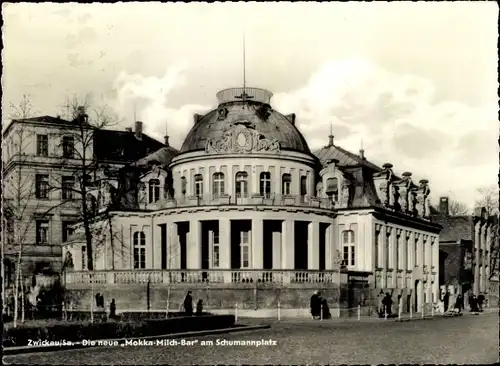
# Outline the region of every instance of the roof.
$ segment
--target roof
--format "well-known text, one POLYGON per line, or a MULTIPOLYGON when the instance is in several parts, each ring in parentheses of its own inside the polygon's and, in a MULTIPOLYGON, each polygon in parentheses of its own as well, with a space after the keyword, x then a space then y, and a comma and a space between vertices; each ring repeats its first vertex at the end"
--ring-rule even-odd
POLYGON ((161 148, 165 145, 143 133, 141 139, 137 138, 134 132, 130 131, 104 130, 96 130, 94 133, 94 153, 97 159, 101 161, 112 161, 127 162, 136 161, 161 148))
POLYGON ((209 112, 197 120, 185 139, 179 152, 184 153, 190 151, 204 150, 208 139, 222 137, 224 132, 236 122, 248 121, 255 130, 269 140, 278 139, 281 150, 292 150, 311 154, 307 142, 295 125, 295 115, 286 116, 273 109, 268 103, 272 94, 262 89, 254 88, 233 88, 218 92, 219 104, 218 109, 209 112), (242 101, 238 93, 245 94, 252 98, 242 101))
POLYGON ((135 165, 141 166, 142 165, 147 165, 151 162, 155 161, 160 163, 161 165, 166 166, 172 161, 173 157, 175 157, 179 152, 178 150, 170 146, 165 146, 154 152, 142 158, 135 162, 135 165))
POLYGON ((323 166, 325 165, 328 160, 336 159, 338 162, 336 165, 343 167, 348 166, 354 166, 361 165, 377 171, 381 171, 383 169, 362 157, 346 150, 332 143, 331 144, 313 152, 313 153, 320 161, 323 166))
POLYGON ((440 242, 451 242, 455 243, 461 240, 472 240, 471 216, 450 216, 436 215, 432 217, 432 222, 440 224, 443 228, 440 234, 440 242))

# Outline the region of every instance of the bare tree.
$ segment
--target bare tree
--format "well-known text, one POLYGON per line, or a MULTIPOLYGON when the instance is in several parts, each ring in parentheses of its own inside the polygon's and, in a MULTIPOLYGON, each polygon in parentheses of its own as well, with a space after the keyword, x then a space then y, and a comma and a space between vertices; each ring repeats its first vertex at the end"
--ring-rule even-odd
POLYGON ((455 200, 451 200, 449 203, 449 214, 452 216, 464 216, 468 214, 469 212, 467 205, 459 201, 455 200))
MULTIPOLYGON (((21 295, 21 306, 22 322, 24 322, 24 291, 23 254, 25 250, 25 245, 28 238, 28 234, 35 222, 35 216, 38 206, 38 200, 34 205, 32 199, 35 192, 35 180, 33 174, 24 170, 24 164, 30 158, 26 152, 33 142, 34 132, 28 128, 21 122, 12 127, 15 128, 12 139, 8 141, 3 140, 4 149, 8 154, 6 161, 8 165, 2 167, 2 176, 5 169, 9 169, 7 179, 2 179, 3 191, 2 203, 3 209, 2 226, 5 226, 6 233, 2 237, 2 274, 5 272, 4 266, 5 244, 7 244, 7 251, 15 253, 16 259, 16 266, 14 288, 14 327, 17 326, 19 303, 19 295, 21 295)), ((29 95, 23 95, 18 105, 10 103, 11 113, 9 117, 13 120, 24 120, 32 116, 32 105, 29 95)), ((5 281, 2 275, 2 295, 5 295, 5 281)))
POLYGON ((476 203, 476 207, 484 207, 492 224, 490 249, 490 269, 489 278, 490 280, 498 276, 499 270, 499 258, 500 254, 499 233, 499 192, 498 187, 492 186, 488 187, 484 187, 477 190, 480 196, 476 203))

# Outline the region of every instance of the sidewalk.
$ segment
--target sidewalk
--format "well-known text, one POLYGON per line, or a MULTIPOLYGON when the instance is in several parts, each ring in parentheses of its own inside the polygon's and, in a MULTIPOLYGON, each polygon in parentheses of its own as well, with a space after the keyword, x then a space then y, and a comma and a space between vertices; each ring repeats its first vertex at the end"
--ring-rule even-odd
MULTIPOLYGON (((358 317, 332 317, 331 319, 317 320, 311 318, 297 317, 296 318, 290 317, 284 317, 279 320, 276 318, 266 318, 244 317, 238 317, 237 322, 239 324, 251 325, 254 324, 265 324, 288 323, 298 323, 302 324, 322 322, 335 323, 341 324, 342 323, 352 323, 361 322, 366 323, 389 322, 411 321, 422 320, 429 320, 435 318, 449 317, 453 319, 453 316, 446 316, 440 313, 426 314, 425 313, 423 318, 421 312, 413 313, 411 317, 409 313, 403 313, 400 319, 399 317, 392 318, 380 318, 376 316, 361 316, 358 320, 358 317)), ((498 312, 499 308, 488 308, 484 310, 483 314, 487 313, 498 312)), ((462 316, 474 315, 470 311, 464 311, 462 316)))

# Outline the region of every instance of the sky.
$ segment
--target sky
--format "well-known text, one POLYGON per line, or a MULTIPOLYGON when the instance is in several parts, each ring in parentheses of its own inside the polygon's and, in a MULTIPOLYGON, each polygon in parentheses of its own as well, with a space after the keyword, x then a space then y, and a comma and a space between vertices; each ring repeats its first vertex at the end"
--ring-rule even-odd
POLYGON ((429 179, 433 200, 444 195, 472 206, 478 197, 477 189, 498 184, 498 148, 497 3, 473 2, 215 3, 208 3, 26 4, 3 4, 3 124, 10 113, 9 103, 17 104, 26 93, 37 115, 64 115, 67 97, 91 95, 95 108, 106 106, 120 121, 119 128, 132 127, 135 119, 143 121, 145 132, 161 141, 168 131, 172 146, 179 148, 193 124, 193 114, 206 112, 216 107, 215 93, 223 88, 243 86, 243 33, 245 37, 247 86, 266 88, 275 94, 270 104, 284 114, 297 113, 296 123, 313 150, 326 146, 331 124, 336 144, 353 152, 363 146, 366 158, 378 164, 392 162, 396 175, 410 170, 414 180, 429 179))

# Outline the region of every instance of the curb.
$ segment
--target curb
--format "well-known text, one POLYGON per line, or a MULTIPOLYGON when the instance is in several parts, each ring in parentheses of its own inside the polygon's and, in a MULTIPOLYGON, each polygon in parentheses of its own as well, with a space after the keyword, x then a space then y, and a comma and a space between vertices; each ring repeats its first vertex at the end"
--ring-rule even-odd
MULTIPOLYGON (((227 328, 211 330, 197 331, 154 336, 141 337, 123 338, 113 339, 91 340, 95 342, 106 342, 110 343, 115 342, 123 343, 127 340, 151 340, 162 339, 185 338, 228 333, 246 331, 265 329, 271 328, 271 325, 254 325, 252 326, 237 326, 233 328, 227 328)), ((105 345, 101 346, 91 346, 83 345, 81 341, 65 346, 23 346, 3 347, 3 355, 13 355, 29 353, 59 351, 86 348, 110 347, 105 345)))

